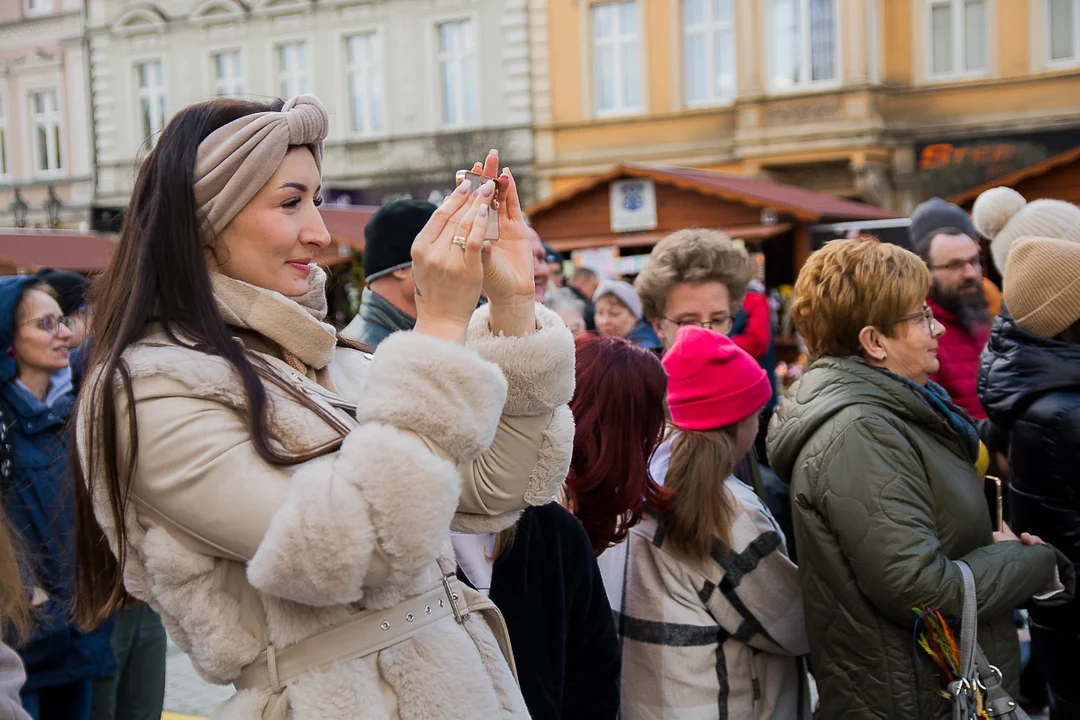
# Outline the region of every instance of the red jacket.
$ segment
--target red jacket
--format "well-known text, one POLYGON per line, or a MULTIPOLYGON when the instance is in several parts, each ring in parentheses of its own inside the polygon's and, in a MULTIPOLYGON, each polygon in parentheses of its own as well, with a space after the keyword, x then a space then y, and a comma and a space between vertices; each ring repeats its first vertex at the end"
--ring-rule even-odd
POLYGON ((765 295, 747 290, 742 305, 748 316, 745 330, 739 334, 731 336, 732 341, 757 360, 762 361, 768 353, 771 343, 771 312, 768 300, 765 295))
POLYGON ((940 369, 931 379, 941 385, 949 394, 955 404, 963 408, 975 419, 986 419, 986 414, 977 395, 977 379, 981 353, 989 338, 989 326, 977 328, 974 334, 968 334, 957 322, 955 316, 928 298, 927 303, 934 313, 936 321, 945 327, 946 333, 939 339, 938 354, 940 369))

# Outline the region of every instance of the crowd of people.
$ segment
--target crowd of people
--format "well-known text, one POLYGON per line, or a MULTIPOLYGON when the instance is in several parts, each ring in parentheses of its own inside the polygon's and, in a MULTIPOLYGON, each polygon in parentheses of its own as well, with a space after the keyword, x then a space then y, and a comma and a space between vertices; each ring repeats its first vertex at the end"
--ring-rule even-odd
POLYGON ((790 314, 809 356, 804 375, 781 397, 775 373, 777 320, 750 254, 720 231, 684 228, 659 241, 633 283, 570 264, 528 225, 512 173, 494 151, 472 168, 485 182, 464 181, 441 205, 402 199, 380 207, 365 227, 364 284, 357 316, 341 332, 327 322, 326 275, 311 259, 330 239, 318 210, 327 115, 317 99, 303 95, 282 104, 216 99, 178 111, 141 167, 113 261, 95 283, 58 270, 0 279, 0 474, 4 512, 0 520, 0 716, 25 720, 156 719, 162 715, 167 632, 206 680, 237 689, 214 715, 222 720, 425 720, 448 717, 658 720, 662 718, 949 718, 958 700, 971 698, 985 717, 1021 719, 1037 685, 1056 720, 1080 718, 1080 610, 1075 595, 1080 539, 1080 208, 1051 199, 1030 202, 1004 187, 982 194, 969 214, 935 197, 912 213, 910 249, 864 237, 833 240, 809 257, 795 284, 790 314), (987 476, 1006 479, 1006 521, 997 527, 987 476), (1001 295, 983 272, 982 238, 1004 282, 1001 295), (969 670, 961 645, 973 636, 978 658, 969 670), (485 238, 494 212, 500 238, 485 238))

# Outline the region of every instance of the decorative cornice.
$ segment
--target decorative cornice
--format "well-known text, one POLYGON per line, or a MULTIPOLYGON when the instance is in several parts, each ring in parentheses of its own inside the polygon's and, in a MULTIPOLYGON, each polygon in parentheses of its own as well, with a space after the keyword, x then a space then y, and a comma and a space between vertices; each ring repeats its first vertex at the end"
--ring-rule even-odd
POLYGON ((246 19, 249 12, 248 6, 239 0, 202 0, 189 15, 189 22, 199 25, 204 25, 220 24, 232 22, 241 22, 246 19))
POLYGON ((150 33, 160 33, 165 31, 169 18, 158 8, 149 4, 141 4, 126 9, 111 25, 110 30, 114 33, 126 36, 150 33))

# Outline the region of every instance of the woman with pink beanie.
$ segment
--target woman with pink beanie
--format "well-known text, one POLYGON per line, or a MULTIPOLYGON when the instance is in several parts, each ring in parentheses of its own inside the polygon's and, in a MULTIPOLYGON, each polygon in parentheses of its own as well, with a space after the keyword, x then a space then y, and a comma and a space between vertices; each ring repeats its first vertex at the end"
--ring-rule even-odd
POLYGON ((754 445, 758 414, 772 396, 769 380, 756 361, 724 335, 693 325, 683 326, 662 362, 668 374, 669 434, 670 456, 667 465, 653 463, 653 474, 672 494, 668 509, 647 506, 645 519, 630 531, 628 539, 601 555, 601 566, 613 610, 617 613, 622 650, 622 720, 643 720, 668 717, 809 718, 811 710, 805 677, 798 658, 809 652, 797 569, 786 554, 784 536, 760 498, 732 474, 736 464, 754 445))

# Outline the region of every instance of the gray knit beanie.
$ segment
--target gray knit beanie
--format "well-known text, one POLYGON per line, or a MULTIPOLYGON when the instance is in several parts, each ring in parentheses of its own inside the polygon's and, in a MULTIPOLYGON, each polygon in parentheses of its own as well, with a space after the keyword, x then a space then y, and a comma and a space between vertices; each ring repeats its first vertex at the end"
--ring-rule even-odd
POLYGON ((972 212, 972 219, 979 232, 991 240, 990 248, 994 263, 1000 273, 1004 274, 1011 246, 1017 238, 1028 236, 1053 238, 1080 243, 1080 208, 1070 203, 1057 200, 1042 199, 1028 202, 1016 191, 1007 187, 996 187, 982 193, 975 201, 972 212))

